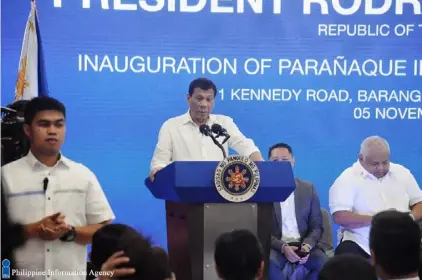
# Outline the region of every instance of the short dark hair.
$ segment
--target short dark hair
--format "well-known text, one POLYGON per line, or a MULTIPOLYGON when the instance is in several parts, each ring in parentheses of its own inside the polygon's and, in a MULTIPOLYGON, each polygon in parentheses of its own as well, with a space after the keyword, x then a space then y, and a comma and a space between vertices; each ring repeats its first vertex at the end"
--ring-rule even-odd
POLYGON ((271 152, 275 149, 279 148, 283 148, 287 149, 290 154, 293 155, 293 154, 291 146, 285 143, 278 143, 274 145, 269 148, 268 154, 268 158, 272 157, 271 156, 271 152))
POLYGON ((206 78, 197 78, 190 83, 189 88, 189 95, 192 96, 196 88, 199 88, 203 90, 207 90, 211 89, 214 91, 214 95, 215 97, 217 93, 217 89, 216 86, 213 81, 210 80, 206 78))
POLYGON ((380 266, 390 277, 399 278, 418 271, 420 263, 420 253, 421 231, 417 223, 410 217, 408 213, 404 213, 392 210, 388 210, 376 214, 373 218, 370 233, 370 247, 374 252, 376 264, 380 266))
POLYGON ((359 280, 378 280, 375 270, 368 261, 368 260, 360 256, 351 254, 342 254, 329 259, 324 265, 318 275, 318 280, 359 280))
POLYGON ((118 267, 134 268, 136 270, 135 274, 123 277, 119 277, 119 279, 141 279, 160 280, 169 277, 169 269, 166 264, 161 263, 163 259, 162 252, 152 247, 150 240, 131 227, 123 224, 109 224, 101 228, 94 233, 92 240, 91 262, 96 269, 100 270, 103 263, 105 263, 110 256, 119 251, 124 251, 124 254, 130 259, 129 263, 124 264, 118 267))
POLYGON ((65 118, 66 116, 66 110, 64 104, 59 101, 58 100, 51 97, 36 97, 32 99, 26 104, 24 115, 24 119, 26 124, 30 125, 33 121, 38 113, 40 112, 49 110, 61 112, 65 118))
POLYGON ((246 230, 234 230, 234 231, 220 235, 215 244, 214 260, 218 270, 224 280, 252 280, 256 278, 263 260, 263 251, 259 240, 250 232, 246 230))

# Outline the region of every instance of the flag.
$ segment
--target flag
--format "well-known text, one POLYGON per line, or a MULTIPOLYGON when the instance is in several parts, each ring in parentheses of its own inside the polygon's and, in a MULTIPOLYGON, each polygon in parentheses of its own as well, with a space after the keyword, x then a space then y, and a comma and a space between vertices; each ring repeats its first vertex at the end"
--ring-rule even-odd
POLYGON ((26 26, 24 36, 20 58, 18 76, 15 91, 15 101, 20 100, 28 100, 38 96, 48 96, 48 87, 46 78, 44 61, 42 44, 38 21, 38 16, 35 1, 31 1, 31 9, 26 26))

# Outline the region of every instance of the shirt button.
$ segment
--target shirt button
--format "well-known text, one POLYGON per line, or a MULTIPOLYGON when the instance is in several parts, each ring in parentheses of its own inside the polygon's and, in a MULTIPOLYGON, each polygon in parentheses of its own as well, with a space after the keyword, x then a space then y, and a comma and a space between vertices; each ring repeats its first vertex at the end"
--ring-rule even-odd
POLYGON ((48 200, 51 200, 50 196, 49 198, 48 196, 48 200))
POLYGON ((45 250, 48 252, 50 252, 50 249, 45 250))

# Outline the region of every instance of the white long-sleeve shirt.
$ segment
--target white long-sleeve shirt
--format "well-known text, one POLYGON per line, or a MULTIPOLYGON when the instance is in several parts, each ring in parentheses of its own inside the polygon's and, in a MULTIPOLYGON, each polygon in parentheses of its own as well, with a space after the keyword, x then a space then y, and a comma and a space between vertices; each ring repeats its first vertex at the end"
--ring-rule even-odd
MULTIPOLYGON (((205 136, 200 133, 198 125, 194 123, 188 111, 187 113, 167 120, 162 126, 160 130, 158 140, 151 163, 151 170, 159 167, 162 168, 175 161, 219 161, 223 160, 223 155, 220 149, 215 145, 210 137, 205 136)), ((259 152, 259 149, 255 146, 254 141, 244 136, 234 122, 232 118, 222 115, 215 115, 211 114, 207 123, 210 127, 215 123, 219 124, 226 129, 231 137, 223 146, 227 155, 229 146, 239 154, 243 156, 249 156, 255 152, 259 152)))

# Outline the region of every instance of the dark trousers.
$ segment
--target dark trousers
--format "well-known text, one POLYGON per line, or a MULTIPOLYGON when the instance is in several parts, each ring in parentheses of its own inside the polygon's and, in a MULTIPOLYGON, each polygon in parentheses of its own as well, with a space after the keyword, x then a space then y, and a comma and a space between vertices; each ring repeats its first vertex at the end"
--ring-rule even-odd
MULTIPOLYGON (((311 252, 307 262, 303 265, 309 272, 305 280, 317 280, 319 271, 320 271, 325 263, 328 259, 328 257, 323 250, 318 248, 314 248, 311 252)), ((283 270, 288 261, 281 252, 276 250, 272 249, 270 255, 270 262, 269 266, 270 280, 283 280, 285 279, 282 273, 282 269, 283 270)))
POLYGON ((370 255, 365 252, 358 244, 352 241, 348 240, 347 241, 343 241, 339 244, 335 250, 335 255, 348 254, 352 254, 359 255, 365 258, 366 259, 370 259, 370 255))

